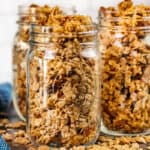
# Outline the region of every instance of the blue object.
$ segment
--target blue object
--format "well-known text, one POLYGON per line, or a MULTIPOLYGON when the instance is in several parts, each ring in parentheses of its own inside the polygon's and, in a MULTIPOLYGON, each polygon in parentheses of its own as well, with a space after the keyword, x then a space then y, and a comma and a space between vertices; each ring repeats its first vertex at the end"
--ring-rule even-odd
POLYGON ((10 148, 6 142, 1 138, 3 137, 0 137, 0 150, 10 150, 10 148))
POLYGON ((0 84, 0 112, 8 111, 7 110, 8 108, 12 99, 12 88, 11 84, 7 83, 3 83, 5 84, 0 84))

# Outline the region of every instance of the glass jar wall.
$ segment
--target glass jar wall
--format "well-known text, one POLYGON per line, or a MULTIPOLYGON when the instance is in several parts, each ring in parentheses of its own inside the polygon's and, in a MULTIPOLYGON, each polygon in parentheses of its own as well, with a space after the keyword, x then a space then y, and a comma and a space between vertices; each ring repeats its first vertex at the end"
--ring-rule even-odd
POLYGON ((26 54, 29 48, 28 39, 28 33, 25 32, 28 31, 29 27, 29 25, 24 23, 25 24, 18 25, 20 26, 19 29, 20 32, 18 32, 15 38, 15 41, 13 49, 13 84, 14 90, 13 99, 15 108, 17 112, 21 119, 23 119, 26 113, 25 107, 26 93, 26 54), (24 30, 25 28, 26 30, 26 31, 24 30))
POLYGON ((64 12, 57 6, 55 6, 51 7, 46 5, 44 6, 40 6, 33 4, 29 6, 20 6, 18 16, 19 14, 18 29, 17 34, 16 34, 13 47, 13 83, 14 89, 13 100, 16 111, 21 119, 25 120, 26 110, 26 56, 27 52, 29 49, 29 42, 28 44, 29 38, 29 27, 31 23, 42 25, 49 24, 51 24, 51 19, 56 15, 60 15, 66 13, 73 13, 73 10, 69 9, 65 9, 64 12))
POLYGON ((118 5, 118 9, 112 8, 104 8, 104 7, 100 9, 100 24, 99 28, 100 52, 102 57, 101 66, 101 73, 102 80, 101 87, 102 85, 101 92, 102 114, 102 124, 101 128, 102 132, 113 135, 127 135, 146 134, 150 134, 150 68, 150 60, 149 62, 150 54, 150 18, 149 20, 150 12, 150 8, 142 5, 135 6, 129 1, 124 1, 118 5))
POLYGON ((58 147, 63 146, 68 147, 76 145, 81 145, 94 143, 98 137, 99 133, 100 117, 99 85, 99 56, 96 44, 96 31, 94 26, 92 25, 90 17, 86 16, 77 15, 73 16, 62 16, 56 19, 53 27, 40 26, 32 25, 31 42, 31 48, 28 57, 28 123, 27 131, 33 142, 40 144, 45 144, 58 147))

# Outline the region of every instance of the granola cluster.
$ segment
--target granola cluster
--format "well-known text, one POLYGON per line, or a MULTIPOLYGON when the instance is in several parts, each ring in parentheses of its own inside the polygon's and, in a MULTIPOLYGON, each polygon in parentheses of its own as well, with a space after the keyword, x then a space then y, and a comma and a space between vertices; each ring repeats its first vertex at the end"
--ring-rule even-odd
POLYGON ((31 52, 29 56, 29 64, 28 68, 29 74, 29 98, 28 109, 29 107, 28 116, 29 119, 28 124, 28 131, 31 137, 36 143, 45 144, 50 144, 54 146, 64 146, 69 147, 75 145, 81 145, 95 142, 99 134, 100 114, 99 90, 98 59, 98 52, 95 46, 95 30, 91 18, 87 16, 78 15, 66 16, 61 15, 49 20, 50 27, 34 26, 32 31, 33 41, 31 52))
POLYGON ((52 18, 54 17, 52 16, 63 14, 59 7, 55 6, 54 7, 50 7, 46 5, 44 6, 40 6, 33 4, 31 6, 25 7, 20 7, 19 17, 19 21, 18 22, 19 26, 14 43, 13 50, 13 64, 14 88, 14 100, 16 104, 15 103, 15 107, 16 105, 18 112, 19 110, 24 117, 26 113, 26 105, 25 101, 26 97, 26 55, 29 48, 29 42, 28 44, 29 36, 29 26, 32 22, 33 23, 41 25, 47 24, 48 21, 49 23, 49 17, 52 18))
POLYGON ((100 19, 101 17, 99 35, 101 46, 100 44, 100 49, 102 57, 102 91, 101 95, 102 103, 102 109, 103 107, 102 116, 104 125, 107 129, 124 133, 140 133, 148 131, 150 128, 150 70, 149 62, 150 64, 150 32, 149 28, 150 22, 149 15, 150 17, 150 7, 142 5, 133 5, 132 0, 125 0, 119 4, 117 8, 110 7, 108 8, 101 7, 100 10, 100 19))

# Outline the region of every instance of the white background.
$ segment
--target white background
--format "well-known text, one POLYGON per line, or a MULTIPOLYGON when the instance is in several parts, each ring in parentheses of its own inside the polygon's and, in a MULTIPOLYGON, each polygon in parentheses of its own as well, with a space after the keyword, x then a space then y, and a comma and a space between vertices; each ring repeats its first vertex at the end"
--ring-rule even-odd
MULTIPOLYGON (((89 14, 96 17, 97 15, 98 10, 99 6, 116 6, 119 1, 121 0, 1 0, 0 7, 0 82, 10 81, 11 83, 12 77, 12 68, 11 64, 12 56, 12 48, 13 38, 15 34, 17 27, 16 23, 17 17, 17 9, 18 5, 26 4, 31 3, 49 4, 56 4, 61 5, 66 7, 75 6, 79 12, 87 14, 89 14)), ((149 4, 150 6, 150 0, 134 0, 135 3, 140 3, 149 4)))

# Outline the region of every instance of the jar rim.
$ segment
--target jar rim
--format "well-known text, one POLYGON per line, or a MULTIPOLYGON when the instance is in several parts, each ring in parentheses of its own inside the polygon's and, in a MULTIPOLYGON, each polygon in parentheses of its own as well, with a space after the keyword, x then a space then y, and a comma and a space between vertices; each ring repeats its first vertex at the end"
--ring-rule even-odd
MULTIPOLYGON (((51 47, 55 45, 52 43, 46 43, 38 42, 31 40, 29 40, 29 42, 31 45, 32 46, 36 46, 34 45, 39 46, 40 46, 43 47, 41 46, 46 47, 51 47)), ((84 46, 89 47, 94 47, 92 46, 96 47, 97 46, 96 43, 92 42, 81 42, 80 45, 84 47, 84 46)))
POLYGON ((136 16, 124 16, 118 17, 114 16, 108 17, 109 16, 105 17, 99 16, 99 19, 106 19, 111 21, 111 20, 115 21, 113 20, 118 20, 118 21, 122 19, 131 19, 135 17, 137 21, 138 20, 142 20, 142 19, 146 20, 150 20, 150 12, 149 10, 149 15, 147 16, 139 16, 139 18, 136 16))
MULTIPOLYGON (((30 27, 31 29, 30 34, 39 35, 46 35, 47 37, 47 34, 52 33, 54 34, 52 35, 58 35, 59 37, 63 36, 62 37, 66 36, 65 37, 68 35, 69 37, 69 34, 65 34, 57 32, 53 32, 53 28, 52 26, 40 25, 32 23, 30 27), (39 30, 40 28, 40 32, 39 30)), ((97 31, 97 25, 98 24, 94 23, 90 25, 81 25, 81 26, 89 28, 91 28, 90 30, 81 32, 67 32, 70 33, 73 35, 75 34, 76 35, 84 35, 89 34, 87 35, 92 34, 93 34, 97 33, 98 29, 97 31)))
POLYGON ((149 31, 150 33, 150 25, 148 26, 132 26, 128 27, 120 26, 108 26, 104 25, 106 26, 102 25, 99 25, 98 28, 98 30, 103 29, 107 29, 109 31, 116 31, 121 32, 125 30, 126 31, 130 31, 132 33, 136 33, 138 31, 148 32, 149 31))
MULTIPOLYGON (((38 45, 36 44, 40 45, 40 44, 45 46, 46 45, 50 45, 54 42, 49 42, 49 40, 47 41, 48 38, 58 38, 59 41, 60 38, 64 39, 62 38, 70 39, 74 38, 77 39, 75 38, 91 37, 96 37, 97 33, 98 33, 97 26, 96 24, 89 25, 85 25, 85 27, 89 28, 89 30, 81 32, 65 32, 67 33, 60 32, 60 33, 56 31, 57 32, 53 31, 53 27, 51 26, 44 26, 35 24, 31 24, 30 33, 31 37, 30 35, 30 40, 29 40, 32 45, 38 45), (46 39, 45 40, 44 42, 37 41, 36 38, 42 39, 46 39)), ((94 38, 92 41, 92 42, 84 41, 81 42, 80 45, 89 45, 87 46, 93 45, 93 42, 96 39, 94 38)))
MULTIPOLYGON (((114 13, 119 13, 119 10, 115 9, 114 10, 110 10, 110 8, 108 11, 107 7, 105 8, 106 7, 100 7, 99 13, 100 12, 102 11, 100 11, 101 9, 102 8, 106 9, 105 10, 105 12, 114 13)), ((146 8, 148 8, 149 9, 143 11, 148 12, 150 12, 150 6, 146 8)))

